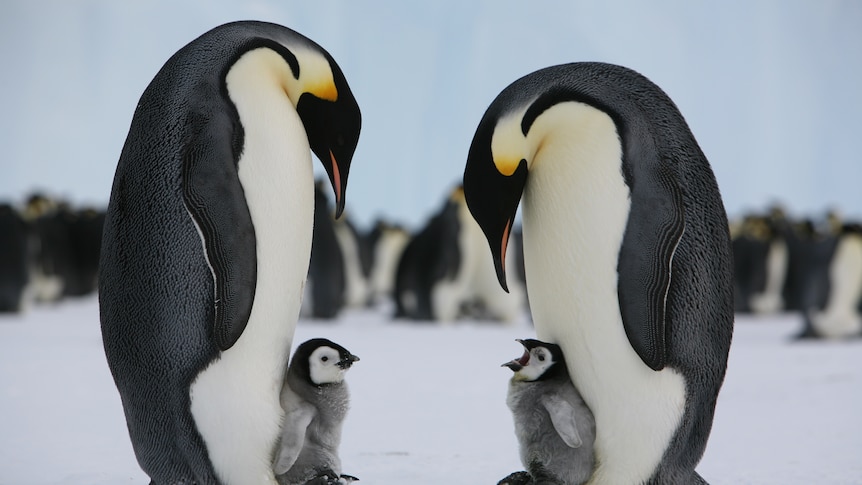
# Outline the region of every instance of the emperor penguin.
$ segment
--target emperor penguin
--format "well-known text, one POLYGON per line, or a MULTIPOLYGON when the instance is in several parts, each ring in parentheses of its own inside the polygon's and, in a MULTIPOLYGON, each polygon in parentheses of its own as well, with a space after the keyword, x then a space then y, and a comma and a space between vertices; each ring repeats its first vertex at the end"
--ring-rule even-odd
POLYGON ((302 318, 335 319, 343 308, 345 291, 344 258, 336 234, 330 202, 325 193, 326 188, 321 180, 315 186, 315 209, 313 223, 313 230, 308 277, 304 291, 303 304, 300 314, 302 318))
POLYGON ((368 278, 370 289, 370 303, 373 305, 388 301, 392 297, 396 270, 401 255, 410 238, 408 231, 399 225, 387 222, 383 220, 378 220, 369 234, 364 238, 369 252, 367 259, 369 268, 368 278))
POLYGON ((454 280, 461 265, 462 256, 458 244, 459 221, 457 203, 449 196, 444 202, 442 206, 427 222, 424 227, 413 235, 402 251, 396 267, 393 296, 395 303, 395 318, 406 318, 415 320, 428 321, 452 319, 454 315, 441 316, 433 298, 434 290, 442 282, 454 280))
POLYGON ((518 340, 525 349, 522 356, 503 364, 514 372, 509 384, 507 404, 513 414, 516 434, 519 442, 521 460, 528 472, 514 472, 497 485, 530 485, 547 484, 578 485, 586 482, 592 472, 594 465, 593 443, 595 435, 595 422, 591 412, 571 382, 562 351, 558 345, 532 339, 518 340))
POLYGON ((706 482, 694 471, 706 447, 718 394, 724 379, 733 326, 732 262, 727 218, 713 172, 678 108, 661 89, 637 72, 612 64, 585 62, 547 67, 517 80, 499 94, 482 117, 470 147, 464 175, 464 188, 470 210, 487 237, 500 285, 506 287, 506 248, 520 201, 523 197, 522 224, 526 285, 537 338, 561 346, 572 380, 596 418, 595 456, 597 465, 587 484, 693 484, 706 482))
POLYGON ((26 288, 29 281, 28 267, 29 241, 29 228, 27 223, 20 212, 10 204, 0 202, 0 313, 17 313, 25 311, 27 307, 26 288))
POLYGON ((824 307, 819 310, 814 310, 805 315, 808 336, 826 338, 857 338, 862 336, 862 224, 846 224, 841 229, 832 258, 824 268, 828 278, 828 296, 824 307))
POLYGON ((100 267, 99 296, 104 350, 123 404, 130 437, 138 462, 155 484, 277 484, 271 465, 284 417, 279 398, 309 264, 314 200, 313 152, 322 162, 335 193, 337 214, 343 210, 350 163, 360 134, 360 110, 339 66, 322 47, 292 30, 272 23, 244 21, 221 25, 195 39, 169 58, 140 97, 117 167, 105 221, 100 267))
MULTIPOLYGON (((471 316, 485 316, 508 323, 514 323, 521 314, 524 307, 524 290, 519 280, 511 286, 508 294, 499 288, 491 260, 484 257, 485 239, 480 228, 472 218, 465 202, 463 188, 460 184, 451 190, 441 209, 410 242, 402 254, 396 274, 396 287, 395 298, 398 311, 395 317, 404 316, 421 320, 431 320, 448 323, 471 313, 464 310, 474 306, 482 310, 471 316)), ((517 251, 511 251, 511 256, 513 263, 517 251)))
POLYGON ((359 358, 340 345, 325 338, 316 338, 307 341, 298 346, 288 368, 281 394, 281 403, 287 416, 274 466, 278 481, 283 485, 303 485, 308 483, 335 484, 350 483, 358 479, 341 473, 342 467, 338 451, 341 442, 342 428, 349 406, 349 392, 344 378, 346 373, 359 358))

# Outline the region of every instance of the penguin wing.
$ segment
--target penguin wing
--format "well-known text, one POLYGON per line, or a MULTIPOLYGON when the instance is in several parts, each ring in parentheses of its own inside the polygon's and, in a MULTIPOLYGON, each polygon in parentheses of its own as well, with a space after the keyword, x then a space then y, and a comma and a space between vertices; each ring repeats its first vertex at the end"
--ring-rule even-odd
POLYGON ((238 150, 235 133, 242 128, 235 128, 226 113, 209 116, 190 114, 188 124, 190 136, 184 145, 182 157, 182 185, 184 202, 201 235, 207 260, 214 277, 214 308, 215 312, 213 338, 219 348, 224 351, 234 345, 247 325, 255 292, 257 273, 255 232, 237 170, 238 150))
POLYGON ((577 448, 583 445, 583 441, 577 429, 576 412, 575 408, 567 401, 559 396, 554 394, 542 396, 541 402, 549 414, 552 423, 556 431, 562 440, 571 448, 577 448))
POLYGON ((280 446, 280 449, 276 458, 274 469, 276 475, 281 475, 289 471, 296 461, 299 456, 305 442, 306 431, 316 414, 314 407, 309 405, 304 406, 298 406, 288 410, 285 414, 280 446))
POLYGON ((683 234, 685 225, 681 190, 669 167, 660 166, 651 171, 641 171, 635 174, 644 179, 632 186, 631 207, 618 261, 618 293, 620 310, 625 331, 631 345, 645 364, 657 371, 663 369, 666 363, 666 302, 671 280, 671 265, 674 253, 683 234))

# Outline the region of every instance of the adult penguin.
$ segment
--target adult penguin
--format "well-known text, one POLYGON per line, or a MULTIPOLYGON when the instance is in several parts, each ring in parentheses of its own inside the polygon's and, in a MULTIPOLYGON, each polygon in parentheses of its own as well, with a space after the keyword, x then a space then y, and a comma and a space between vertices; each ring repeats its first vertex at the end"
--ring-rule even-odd
POLYGON ((706 483, 694 470, 704 451, 725 372, 733 325, 732 263, 727 219, 712 170, 678 109, 663 91, 640 74, 623 67, 599 63, 576 63, 545 68, 515 81, 498 95, 481 120, 470 149, 463 179, 468 205, 487 236, 501 286, 506 286, 505 252, 519 202, 523 196, 523 233, 527 287, 537 338, 562 346, 572 381, 596 416, 596 467, 589 484, 683 484, 706 483))
POLYGON ((155 484, 276 484, 271 464, 283 417, 279 397, 308 267, 312 230, 314 177, 310 151, 322 161, 335 193, 338 214, 342 212, 349 168, 360 132, 360 111, 340 68, 326 51, 298 33, 276 24, 247 21, 225 24, 198 37, 170 58, 145 90, 139 102, 118 163, 105 222, 100 269, 100 308, 105 353, 123 404, 130 436, 139 463, 155 484))

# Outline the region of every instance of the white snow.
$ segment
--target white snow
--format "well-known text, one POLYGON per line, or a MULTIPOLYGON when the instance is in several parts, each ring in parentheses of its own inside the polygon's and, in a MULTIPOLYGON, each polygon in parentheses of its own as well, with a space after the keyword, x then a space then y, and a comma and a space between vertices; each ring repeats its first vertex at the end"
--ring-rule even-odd
MULTIPOLYGON (((341 453, 345 472, 359 477, 362 484, 463 485, 491 484, 521 467, 505 393, 510 372, 499 365, 518 355, 522 349, 513 339, 534 336, 526 318, 511 327, 481 322, 461 322, 446 326, 391 321, 386 310, 351 312, 334 322, 301 321, 296 331, 294 345, 313 337, 327 337, 343 345, 362 359, 346 374, 352 395, 352 406, 346 422, 341 453)), ((862 342, 792 341, 801 324, 795 315, 770 317, 738 317, 727 377, 719 401, 710 443, 698 470, 711 484, 862 484, 862 342)), ((96 298, 92 297, 34 309, 21 316, 0 316, 0 485, 146 485, 149 481, 137 465, 129 441, 118 394, 111 379, 102 350, 96 298)))

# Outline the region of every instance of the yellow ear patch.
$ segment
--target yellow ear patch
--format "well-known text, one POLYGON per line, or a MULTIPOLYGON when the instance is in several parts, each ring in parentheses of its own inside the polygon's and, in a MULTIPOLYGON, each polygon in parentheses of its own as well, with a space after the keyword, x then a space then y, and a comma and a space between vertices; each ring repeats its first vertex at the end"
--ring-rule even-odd
POLYGON ((297 94, 309 93, 321 99, 333 102, 337 100, 338 94, 334 81, 333 73, 330 65, 327 59, 318 52, 300 48, 294 48, 292 51, 296 57, 300 67, 300 76, 298 88, 301 92, 297 94))
POLYGON ((337 100, 338 96, 337 90, 333 82, 330 82, 317 85, 309 85, 306 91, 321 99, 333 102, 337 100))
POLYGON ((499 120, 494 130, 491 141, 491 151, 493 160, 498 171, 505 176, 511 176, 518 167, 521 161, 528 158, 527 140, 521 130, 521 121, 526 110, 525 109, 507 115, 499 120))
POLYGON ((463 187, 459 185, 459 186, 455 187, 450 194, 449 200, 453 202, 459 203, 464 201, 465 197, 463 187))

